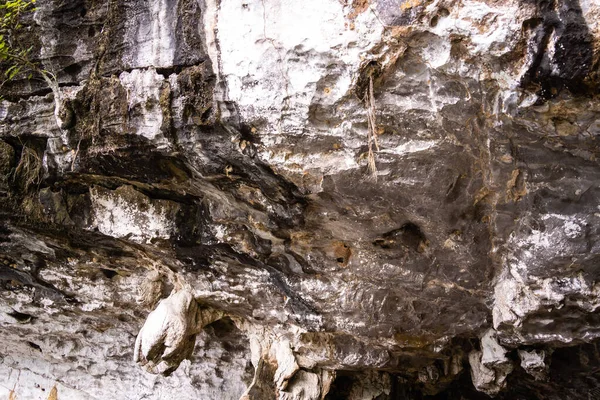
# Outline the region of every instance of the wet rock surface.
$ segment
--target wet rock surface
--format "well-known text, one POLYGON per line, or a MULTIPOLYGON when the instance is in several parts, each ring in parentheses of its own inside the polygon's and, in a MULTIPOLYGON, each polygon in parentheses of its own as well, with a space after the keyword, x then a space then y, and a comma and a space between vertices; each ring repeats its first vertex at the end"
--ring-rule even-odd
POLYGON ((26 39, 41 66, 56 75, 59 97, 38 77, 21 77, 3 87, 0 111, 0 396, 13 390, 21 398, 45 398, 54 386, 59 398, 364 399, 587 399, 599 397, 600 261, 599 75, 600 3, 586 0, 518 1, 306 0, 184 0, 136 1, 38 0, 35 12, 25 16, 26 39))

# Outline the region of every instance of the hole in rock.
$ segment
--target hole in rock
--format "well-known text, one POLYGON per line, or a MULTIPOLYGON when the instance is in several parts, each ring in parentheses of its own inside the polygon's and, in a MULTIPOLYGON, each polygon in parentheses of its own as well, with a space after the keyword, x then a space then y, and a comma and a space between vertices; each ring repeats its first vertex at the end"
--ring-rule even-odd
POLYGON ((382 238, 376 239, 373 243, 373 245, 386 249, 391 249, 401 247, 406 247, 421 253, 428 247, 429 242, 419 226, 411 222, 407 222, 398 229, 385 233, 382 238))
POLYGON ((351 248, 343 242, 333 242, 333 254, 336 261, 338 263, 342 266, 346 266, 348 263, 352 254, 351 248))
POLYGON ((338 371, 338 375, 334 381, 325 399, 326 400, 340 400, 349 398, 354 384, 355 383, 353 377, 343 371, 338 371))
POLYGON ((30 341, 26 341, 26 344, 33 349, 37 350, 38 351, 42 352, 42 350, 40 346, 35 343, 30 341))
POLYGON ((524 30, 531 30, 536 28, 537 27, 541 24, 543 20, 540 18, 530 18, 523 21, 522 26, 524 30))
POLYGON ((8 315, 18 321, 19 323, 23 323, 23 324, 31 322, 33 318, 33 316, 25 313, 23 313, 13 310, 13 311, 7 314, 8 315))
POLYGON ((119 274, 116 271, 108 269, 103 269, 105 268, 101 269, 100 270, 105 277, 109 279, 111 279, 117 275, 119 274))
POLYGON ((80 65, 78 64, 72 64, 64 68, 64 72, 70 75, 77 75, 82 69, 80 65))

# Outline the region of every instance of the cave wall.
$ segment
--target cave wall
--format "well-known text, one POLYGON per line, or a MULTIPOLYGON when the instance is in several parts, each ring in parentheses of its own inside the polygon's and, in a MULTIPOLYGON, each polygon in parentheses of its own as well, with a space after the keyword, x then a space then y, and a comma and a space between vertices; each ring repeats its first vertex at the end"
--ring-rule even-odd
POLYGON ((489 398, 587 399, 598 395, 598 339, 600 335, 600 170, 597 159, 600 130, 599 72, 600 4, 594 0, 460 0, 155 0, 37 0, 35 12, 25 15, 22 40, 31 45, 35 62, 56 76, 58 90, 52 91, 41 77, 18 77, 3 87, 0 108, 0 397, 46 398, 54 386, 60 398, 360 399, 489 398))

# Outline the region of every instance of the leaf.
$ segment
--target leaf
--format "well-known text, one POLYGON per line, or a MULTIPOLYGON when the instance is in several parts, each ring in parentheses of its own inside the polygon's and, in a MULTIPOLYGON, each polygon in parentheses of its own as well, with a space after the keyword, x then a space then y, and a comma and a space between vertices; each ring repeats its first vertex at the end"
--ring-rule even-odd
POLYGON ((13 70, 9 76, 8 77, 9 80, 11 80, 20 72, 20 68, 16 68, 18 69, 13 70))
POLYGON ((20 70, 20 66, 16 65, 12 65, 5 73, 5 76, 7 76, 9 80, 13 78, 19 71, 20 70))

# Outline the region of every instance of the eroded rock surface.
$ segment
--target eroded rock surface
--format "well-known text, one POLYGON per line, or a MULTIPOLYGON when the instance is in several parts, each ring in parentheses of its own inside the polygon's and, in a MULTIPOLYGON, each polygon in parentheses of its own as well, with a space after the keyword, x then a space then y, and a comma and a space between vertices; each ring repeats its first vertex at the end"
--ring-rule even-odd
POLYGON ((23 39, 38 64, 58 77, 54 90, 40 77, 21 76, 4 86, 0 106, 0 371, 0 397, 13 391, 21 398, 45 398, 54 386, 59 398, 362 399, 531 399, 586 399, 599 397, 600 173, 598 162, 600 127, 600 3, 594 0, 363 0, 177 0, 143 1, 37 0, 35 12, 25 15, 23 39))

